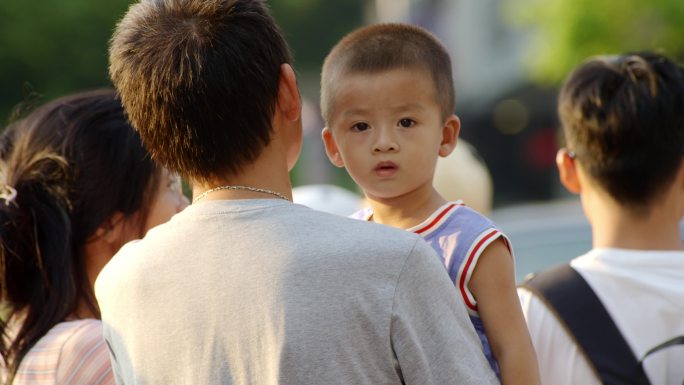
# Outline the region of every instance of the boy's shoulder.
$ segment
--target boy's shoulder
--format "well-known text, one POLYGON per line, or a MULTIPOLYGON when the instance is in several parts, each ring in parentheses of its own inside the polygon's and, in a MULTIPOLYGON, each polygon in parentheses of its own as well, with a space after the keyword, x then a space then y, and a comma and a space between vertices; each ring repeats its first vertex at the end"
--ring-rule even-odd
POLYGON ((433 212, 428 218, 421 223, 407 230, 425 236, 433 233, 438 233, 454 231, 463 231, 463 229, 471 230, 476 232, 494 228, 497 229, 496 224, 490 219, 467 205, 463 201, 459 200, 446 203, 438 209, 433 212))
POLYGON ((456 209, 450 218, 451 220, 459 223, 462 227, 483 228, 497 228, 497 225, 490 218, 470 207, 466 205, 461 201, 457 201, 450 204, 461 204, 456 206, 456 209))
MULTIPOLYGON (((427 235, 438 230, 447 231, 458 229, 486 230, 491 228, 498 229, 497 225, 490 219, 472 208, 468 207, 463 201, 459 200, 446 203, 433 212, 429 217, 419 224, 405 230, 409 232, 419 234, 425 237, 427 235)), ((349 218, 368 222, 373 213, 372 208, 367 207, 357 211, 349 216, 349 218)))
POLYGON ((455 237, 458 241, 459 247, 463 247, 467 250, 470 246, 480 242, 483 238, 490 239, 495 239, 501 236, 507 238, 493 221, 487 217, 473 209, 467 206, 461 201, 448 202, 437 210, 427 219, 422 223, 408 230, 422 236, 426 241, 434 246, 436 244, 442 245, 445 239, 455 237))

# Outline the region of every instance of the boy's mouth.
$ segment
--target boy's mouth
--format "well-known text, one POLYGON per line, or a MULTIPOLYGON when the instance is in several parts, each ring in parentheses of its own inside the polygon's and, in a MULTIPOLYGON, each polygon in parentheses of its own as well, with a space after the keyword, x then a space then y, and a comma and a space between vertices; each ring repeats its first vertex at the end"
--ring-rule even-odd
POLYGON ((373 170, 378 176, 385 177, 393 175, 398 170, 398 166, 394 163, 389 161, 385 161, 378 163, 373 170))

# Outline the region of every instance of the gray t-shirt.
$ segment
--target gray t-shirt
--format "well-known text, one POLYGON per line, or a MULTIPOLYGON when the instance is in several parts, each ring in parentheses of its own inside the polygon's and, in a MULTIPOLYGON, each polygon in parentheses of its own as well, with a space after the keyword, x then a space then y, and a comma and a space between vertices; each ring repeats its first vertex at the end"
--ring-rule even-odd
POLYGON ((482 352, 480 344, 455 289, 435 252, 415 234, 371 223, 339 217, 280 200, 235 200, 231 201, 209 201, 190 206, 167 223, 150 231, 143 240, 126 244, 101 273, 96 282, 96 294, 101 309, 105 336, 112 354, 114 372, 120 384, 292 384, 490 384, 498 383, 482 352))

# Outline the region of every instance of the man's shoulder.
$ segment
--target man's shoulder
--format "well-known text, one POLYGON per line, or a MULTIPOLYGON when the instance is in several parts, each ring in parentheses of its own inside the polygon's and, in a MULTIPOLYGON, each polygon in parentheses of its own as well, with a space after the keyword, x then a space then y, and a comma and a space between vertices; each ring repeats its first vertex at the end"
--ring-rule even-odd
POLYGON ((332 234, 337 237, 362 238, 375 238, 379 236, 386 237, 386 243, 394 241, 401 241, 414 242, 419 238, 415 235, 406 231, 388 226, 364 220, 354 219, 357 217, 345 217, 316 211, 307 209, 308 213, 311 217, 310 222, 316 224, 320 232, 328 232, 330 228, 338 228, 347 232, 343 232, 332 234))
POLYGON ((324 248, 324 255, 334 255, 334 258, 349 258, 368 268, 374 264, 401 264, 410 255, 438 259, 433 249, 417 234, 377 223, 360 220, 310 210, 305 215, 309 216, 304 221, 306 227, 296 230, 306 232, 307 242, 312 247, 324 248))
POLYGON ((109 292, 112 285, 116 286, 121 283, 124 279, 132 273, 136 265, 134 262, 135 260, 136 250, 139 246, 140 240, 133 240, 122 247, 110 260, 103 268, 98 275, 95 281, 95 292, 99 302, 101 293, 109 292))

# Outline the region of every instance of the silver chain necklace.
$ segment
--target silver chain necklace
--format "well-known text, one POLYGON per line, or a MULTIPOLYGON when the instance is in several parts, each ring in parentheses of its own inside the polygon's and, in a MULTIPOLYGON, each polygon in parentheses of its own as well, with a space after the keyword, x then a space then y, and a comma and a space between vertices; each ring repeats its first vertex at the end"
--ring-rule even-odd
POLYGON ((269 194, 277 197, 286 201, 290 201, 290 199, 284 195, 275 191, 270 190, 266 189, 249 186, 237 185, 223 185, 208 190, 201 194, 193 200, 193 204, 194 203, 206 197, 210 193, 221 190, 244 190, 261 193, 269 194))

